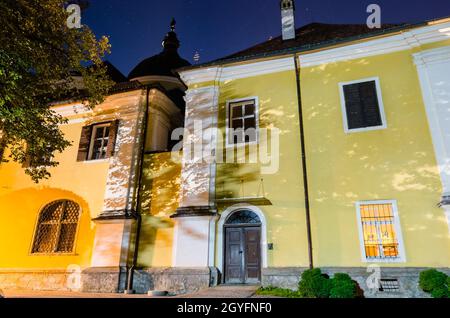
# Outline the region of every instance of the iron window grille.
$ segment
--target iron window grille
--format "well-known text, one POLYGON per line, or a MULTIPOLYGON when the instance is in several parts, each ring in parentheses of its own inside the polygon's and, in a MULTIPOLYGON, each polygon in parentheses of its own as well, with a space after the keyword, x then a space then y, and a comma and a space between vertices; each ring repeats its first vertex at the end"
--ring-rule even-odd
POLYGON ((232 214, 226 221, 226 225, 235 224, 261 224, 261 221, 258 215, 251 211, 245 210, 241 211, 239 211, 232 214))
POLYGON ((230 131, 228 138, 229 138, 229 143, 233 145, 240 144, 256 142, 257 140, 257 123, 256 100, 247 100, 245 101, 233 102, 229 103, 229 120, 228 127, 230 131))
POLYGON ((380 279, 379 291, 382 292, 398 292, 400 289, 400 287, 398 279, 380 279))
POLYGON ((399 258, 399 244, 395 227, 395 219, 393 207, 391 203, 382 203, 378 204, 361 204, 360 207, 361 222, 363 233, 365 255, 368 260, 393 259, 399 258))
POLYGON ((109 138, 110 124, 101 124, 93 126, 91 139, 90 146, 91 144, 88 160, 99 160, 107 158, 109 138))
POLYGON ((72 253, 80 215, 80 206, 74 202, 66 200, 62 200, 53 202, 44 207, 39 216, 33 243, 32 252, 34 254, 47 254, 72 253))

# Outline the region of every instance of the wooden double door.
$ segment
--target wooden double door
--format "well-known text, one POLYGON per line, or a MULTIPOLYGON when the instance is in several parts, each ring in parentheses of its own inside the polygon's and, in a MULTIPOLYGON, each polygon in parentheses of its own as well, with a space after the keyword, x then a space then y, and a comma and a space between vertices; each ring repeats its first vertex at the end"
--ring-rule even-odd
POLYGON ((224 282, 228 284, 256 284, 260 282, 261 272, 261 226, 225 226, 225 245, 224 282))

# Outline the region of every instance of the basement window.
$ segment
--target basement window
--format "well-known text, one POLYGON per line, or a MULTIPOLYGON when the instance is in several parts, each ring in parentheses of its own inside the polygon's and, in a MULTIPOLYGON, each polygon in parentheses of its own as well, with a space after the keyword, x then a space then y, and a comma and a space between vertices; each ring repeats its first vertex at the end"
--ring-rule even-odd
POLYGON ((399 292, 400 290, 399 282, 398 279, 380 279, 379 284, 379 291, 382 292, 399 292))
POLYGON ((343 117, 344 129, 346 133, 358 132, 383 129, 387 128, 379 80, 378 78, 367 79, 342 83, 339 84, 340 88, 341 102, 343 117))

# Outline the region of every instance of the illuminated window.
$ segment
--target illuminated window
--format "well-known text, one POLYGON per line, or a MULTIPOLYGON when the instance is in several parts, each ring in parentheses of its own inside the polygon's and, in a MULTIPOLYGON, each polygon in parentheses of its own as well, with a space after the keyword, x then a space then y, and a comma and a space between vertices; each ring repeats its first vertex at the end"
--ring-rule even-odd
POLYGON ((46 253, 44 254, 59 253, 72 253, 79 219, 80 211, 79 205, 74 202, 66 200, 52 202, 45 207, 40 214, 36 228, 32 250, 32 253, 37 254, 46 253))
POLYGON ((96 160, 103 159, 107 158, 109 137, 110 123, 107 124, 93 125, 90 153, 89 151, 89 160, 96 160))
POLYGON ((228 115, 228 120, 227 118, 228 125, 227 144, 232 145, 250 143, 257 141, 257 130, 258 126, 257 111, 257 98, 252 99, 230 101, 227 103, 228 115))
POLYGON ((366 261, 404 261, 404 256, 401 236, 396 203, 395 201, 374 201, 372 202, 363 202, 357 203, 358 220, 362 247, 362 252, 363 256, 366 261))
POLYGON ((119 127, 119 120, 115 120, 113 121, 93 124, 82 127, 77 157, 77 162, 93 161, 111 158, 114 154, 119 127))

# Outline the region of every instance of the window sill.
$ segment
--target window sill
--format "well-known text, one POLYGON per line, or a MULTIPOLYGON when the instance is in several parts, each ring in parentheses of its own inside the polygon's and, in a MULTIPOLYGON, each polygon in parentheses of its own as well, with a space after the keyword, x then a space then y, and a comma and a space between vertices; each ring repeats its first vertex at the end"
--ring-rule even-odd
POLYGON ((84 164, 95 164, 106 163, 110 161, 109 157, 108 159, 104 159, 92 160, 87 160, 81 162, 84 164))
POLYGON ((29 256, 44 257, 62 257, 67 256, 71 257, 75 256, 79 256, 79 254, 75 253, 71 252, 73 253, 30 253, 29 256))
POLYGON ((374 264, 379 263, 383 264, 388 263, 405 263, 406 261, 405 259, 398 257, 400 258, 384 259, 363 259, 364 264, 365 263, 369 263, 374 264))
POLYGON ((344 130, 346 134, 351 134, 356 133, 367 132, 372 131, 383 130, 387 129, 387 125, 383 125, 381 126, 377 126, 362 128, 353 129, 349 129, 345 128, 344 130))

